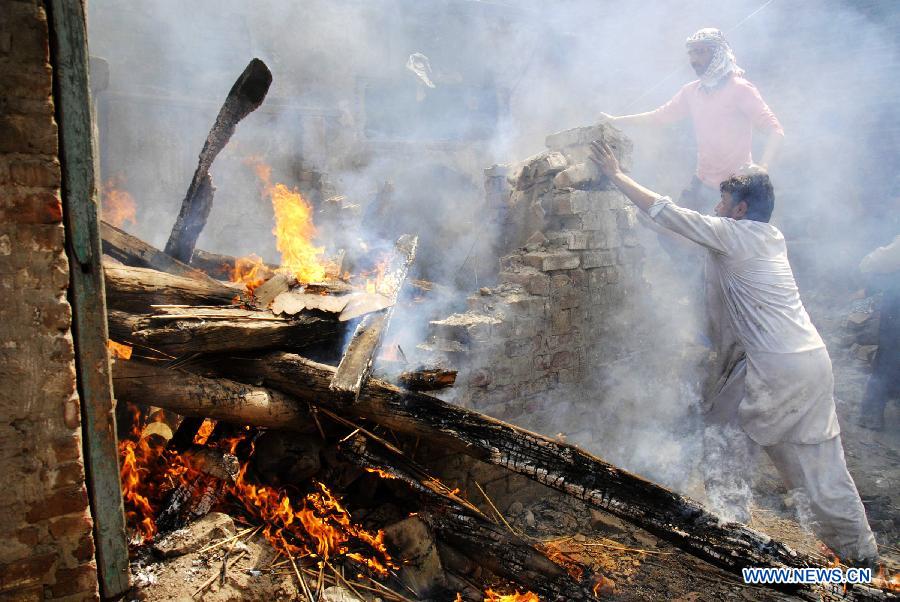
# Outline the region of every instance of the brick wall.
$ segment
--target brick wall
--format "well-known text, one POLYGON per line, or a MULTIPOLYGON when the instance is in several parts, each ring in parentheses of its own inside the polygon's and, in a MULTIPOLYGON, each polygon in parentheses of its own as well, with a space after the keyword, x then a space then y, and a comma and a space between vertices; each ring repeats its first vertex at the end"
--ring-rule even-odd
POLYGON ((0 292, 0 479, 0 540, 0 598, 81 600, 98 598, 92 527, 85 482, 71 324, 71 309, 66 297, 69 274, 64 248, 57 139, 49 59, 47 17, 40 1, 0 1, 0 292))
MULTIPOLYGON (((547 138, 548 150, 515 166, 494 166, 486 171, 486 191, 492 207, 498 207, 503 233, 501 247, 505 247, 497 287, 483 288, 469 299, 469 311, 431 322, 431 345, 462 368, 456 401, 501 418, 535 426, 549 391, 562 398, 561 389, 577 387, 634 347, 625 334, 633 332, 626 299, 636 287, 641 287, 642 250, 634 236, 635 210, 624 196, 603 180, 587 160, 589 141, 602 138, 613 144, 625 165, 630 160, 631 146, 615 129, 597 126, 560 132, 547 138)), ((551 412, 559 414, 559 404, 553 404, 551 412)))

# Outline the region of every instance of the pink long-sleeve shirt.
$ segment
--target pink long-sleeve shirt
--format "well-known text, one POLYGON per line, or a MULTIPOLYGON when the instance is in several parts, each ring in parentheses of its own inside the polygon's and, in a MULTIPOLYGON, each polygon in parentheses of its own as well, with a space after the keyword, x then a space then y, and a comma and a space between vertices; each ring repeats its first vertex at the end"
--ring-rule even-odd
POLYGON ((752 132, 754 127, 768 130, 784 135, 783 128, 754 85, 742 77, 733 76, 720 87, 710 91, 701 90, 699 79, 684 85, 671 100, 650 113, 654 121, 661 124, 671 123, 691 116, 698 146, 697 167, 697 177, 708 186, 718 189, 720 183, 732 175, 743 165, 752 161, 752 132))

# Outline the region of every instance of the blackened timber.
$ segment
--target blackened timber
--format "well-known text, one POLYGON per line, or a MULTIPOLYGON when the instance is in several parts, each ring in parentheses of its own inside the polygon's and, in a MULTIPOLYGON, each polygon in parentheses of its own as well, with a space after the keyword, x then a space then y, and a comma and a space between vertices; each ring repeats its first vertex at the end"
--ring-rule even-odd
MULTIPOLYGON (((285 392, 301 400, 372 421, 395 431, 433 441, 487 463, 498 465, 579 499, 594 507, 612 513, 721 568, 740 575, 743 568, 756 566, 787 567, 819 566, 816 560, 741 524, 725 522, 695 501, 608 463, 580 449, 421 393, 406 391, 376 379, 370 379, 362 388, 356 403, 351 406, 337 402, 329 394, 329 385, 336 369, 290 353, 271 353, 257 358, 223 362, 214 367, 235 379, 251 382, 285 392)), ((852 586, 852 596, 866 598, 862 588, 852 586)), ((800 585, 796 593, 804 595, 813 591, 800 585)))
POLYGON ((603 577, 592 577, 587 567, 579 567, 581 575, 576 578, 521 536, 510 532, 506 527, 493 523, 479 510, 450 492, 436 479, 428 477, 426 470, 412 461, 389 452, 383 454, 375 450, 359 435, 350 445, 341 448, 340 455, 359 466, 391 475, 414 490, 421 500, 415 511, 443 541, 462 551, 469 557, 494 573, 524 586, 546 600, 596 600, 592 590, 597 581, 603 583, 603 577))
POLYGON ((270 311, 260 311, 235 308, 207 308, 185 307, 181 308, 159 308, 152 314, 134 314, 118 311, 109 312, 109 330, 114 340, 141 348, 157 350, 176 356, 204 353, 208 354, 266 349, 298 350, 314 347, 332 349, 343 341, 345 325, 339 322, 334 315, 320 312, 303 312, 286 318, 274 316, 270 311))
POLYGON ((135 313, 149 313, 152 305, 165 304, 204 305, 230 305, 245 298, 243 291, 213 280, 201 280, 170 274, 153 269, 133 267, 104 262, 103 269, 105 280, 107 304, 109 308, 135 313))
POLYGON ((198 165, 181 206, 180 211, 165 248, 167 254, 184 263, 189 263, 197 240, 205 224, 212 206, 214 188, 209 174, 209 170, 215 158, 228 142, 233 134, 238 123, 245 117, 261 105, 272 82, 272 74, 262 60, 253 58, 235 82, 224 102, 209 133, 203 148, 200 153, 198 165))
POLYGON ((378 349, 384 333, 388 327, 393 310, 411 264, 415 258, 418 236, 403 235, 397 241, 385 272, 382 278, 379 293, 386 289, 390 305, 382 310, 365 315, 359 323, 330 384, 330 390, 348 399, 356 399, 371 370, 374 356, 378 349))
POLYGON ((103 252, 127 266, 149 268, 176 275, 202 280, 211 280, 208 274, 201 270, 192 267, 175 259, 136 237, 106 222, 101 221, 100 230, 103 246, 103 252))

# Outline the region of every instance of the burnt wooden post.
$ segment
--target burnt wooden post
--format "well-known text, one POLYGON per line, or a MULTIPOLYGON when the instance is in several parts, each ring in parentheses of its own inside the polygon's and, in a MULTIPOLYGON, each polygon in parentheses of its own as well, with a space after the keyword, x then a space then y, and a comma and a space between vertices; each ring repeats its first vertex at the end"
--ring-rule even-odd
POLYGON ((62 198, 65 218, 66 246, 70 270, 70 301, 73 311, 73 335, 75 347, 78 390, 81 402, 82 426, 87 484, 89 489, 101 593, 106 598, 120 595, 129 588, 128 556, 122 498, 120 486, 112 387, 107 347, 107 328, 104 283, 101 262, 101 250, 92 130, 85 6, 81 0, 51 0, 47 3, 50 19, 54 88, 60 144, 59 149, 62 173, 62 198))

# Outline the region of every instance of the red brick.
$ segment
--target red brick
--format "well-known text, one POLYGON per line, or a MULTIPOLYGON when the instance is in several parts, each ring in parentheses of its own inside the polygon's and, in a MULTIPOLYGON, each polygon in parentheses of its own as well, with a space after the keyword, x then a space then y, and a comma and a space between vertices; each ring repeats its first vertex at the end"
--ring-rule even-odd
POLYGON ((51 443, 57 462, 62 463, 80 459, 82 454, 81 445, 81 440, 79 436, 75 435, 58 439, 51 443))
POLYGON ((46 116, 42 119, 36 119, 30 116, 11 114, 0 114, 0 152, 13 152, 51 154, 57 152, 58 142, 56 124, 46 116))
POLYGON ((80 562, 86 562, 93 560, 95 549, 92 534, 88 533, 83 536, 79 541, 78 547, 73 552, 73 557, 80 562))
MULTIPOLYGON (((84 469, 81 462, 76 461, 57 467, 53 487, 55 489, 75 485, 80 485, 84 483, 84 469)), ((75 400, 77 408, 77 396, 75 400)))
POLYGON ((13 184, 24 186, 56 188, 60 187, 61 177, 60 165, 57 160, 39 159, 25 159, 11 162, 9 166, 10 179, 13 184))
POLYGON ((0 98, 9 97, 36 99, 45 99, 50 96, 52 88, 52 71, 50 65, 31 65, 32 69, 25 68, 14 62, 0 68, 0 83, 2 92, 0 98))
POLYGON ((25 224, 50 224, 62 222, 62 205, 59 197, 53 190, 41 190, 30 192, 22 192, 7 189, 0 191, 0 220, 5 222, 25 224))
POLYGON ((49 60, 48 37, 46 14, 40 6, 20 5, 22 9, 13 11, 12 20, 9 28, 12 34, 11 55, 26 64, 36 64, 45 63, 49 60))
POLYGON ((81 534, 90 533, 93 527, 92 520, 89 515, 83 514, 78 515, 61 517, 52 521, 49 526, 49 530, 51 535, 56 538, 69 538, 81 534))
POLYGON ((95 591, 97 587, 97 572, 95 566, 88 564, 73 568, 61 568, 56 571, 55 579, 56 583, 52 586, 51 591, 54 597, 59 597, 71 595, 78 593, 95 591))
POLYGON ((58 516, 83 511, 88 507, 88 501, 86 491, 82 485, 65 489, 57 490, 48 497, 32 505, 25 517, 31 523, 58 516))
POLYGON ((57 330, 63 332, 68 332, 71 326, 72 313, 71 312, 71 307, 68 302, 61 300, 53 300, 55 301, 43 307, 41 311, 43 325, 49 330, 57 330))
POLYGON ((34 526, 29 526, 18 530, 16 533, 16 539, 21 543, 27 546, 32 547, 36 546, 39 540, 40 530, 34 526))
POLYGON ((16 591, 20 589, 43 581, 52 568, 58 557, 55 553, 48 553, 11 562, 0 566, 0 592, 16 591))

